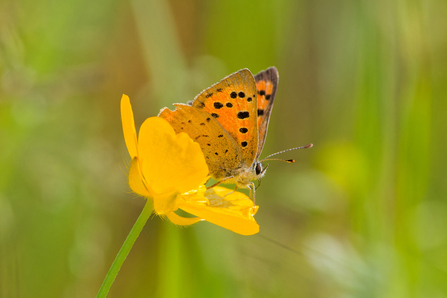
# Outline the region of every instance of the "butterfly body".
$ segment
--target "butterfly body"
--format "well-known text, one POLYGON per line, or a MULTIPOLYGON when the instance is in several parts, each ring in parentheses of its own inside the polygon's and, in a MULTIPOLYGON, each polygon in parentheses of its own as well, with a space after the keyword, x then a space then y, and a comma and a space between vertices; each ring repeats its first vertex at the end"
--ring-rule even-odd
POLYGON ((236 169, 228 171, 222 171, 222 175, 220 179, 214 177, 215 179, 220 180, 225 179, 225 182, 229 183, 233 183, 240 187, 245 188, 249 188, 253 180, 257 180, 261 179, 265 172, 262 167, 262 163, 256 162, 250 167, 243 167, 236 169))
POLYGON ((167 120, 173 127, 176 132, 186 132, 192 139, 200 144, 210 171, 210 175, 217 180, 235 184, 240 187, 253 189, 253 180, 258 180, 264 175, 266 169, 259 160, 266 138, 269 120, 278 84, 278 73, 276 68, 272 67, 253 76, 248 69, 243 69, 228 76, 218 83, 203 91, 189 104, 175 104, 176 108, 173 112, 166 108, 161 110, 159 116, 167 120))

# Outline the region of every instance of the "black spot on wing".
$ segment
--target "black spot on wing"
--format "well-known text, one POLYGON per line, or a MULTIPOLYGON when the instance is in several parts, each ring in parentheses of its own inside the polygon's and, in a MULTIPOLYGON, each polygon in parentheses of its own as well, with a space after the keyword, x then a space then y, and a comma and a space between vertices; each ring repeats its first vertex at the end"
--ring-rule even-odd
POLYGON ((249 117, 250 116, 248 111, 240 111, 239 113, 238 111, 237 117, 240 119, 244 119, 249 117))
POLYGON ((264 115, 264 110, 262 109, 258 109, 257 114, 259 116, 260 116, 264 115))
POLYGON ((217 102, 214 102, 214 107, 217 109, 221 109, 223 106, 223 104, 219 102, 215 101, 217 102))
POLYGON ((196 137, 195 140, 197 140, 202 137, 209 137, 209 135, 200 135, 196 137))
POLYGON ((235 98, 237 97, 237 93, 233 91, 230 95, 230 97, 234 99, 235 98))

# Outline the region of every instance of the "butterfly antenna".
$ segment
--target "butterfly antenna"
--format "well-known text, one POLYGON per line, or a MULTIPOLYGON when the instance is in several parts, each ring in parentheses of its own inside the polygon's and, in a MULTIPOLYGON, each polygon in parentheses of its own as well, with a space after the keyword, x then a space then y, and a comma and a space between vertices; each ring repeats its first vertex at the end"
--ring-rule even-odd
POLYGON ((311 142, 310 144, 303 146, 293 148, 284 150, 279 152, 274 153, 268 156, 261 160, 261 162, 268 160, 273 160, 284 161, 288 163, 293 163, 296 161, 293 159, 284 160, 282 159, 270 159, 270 157, 280 154, 290 151, 300 149, 305 149, 313 147, 313 145, 311 142))

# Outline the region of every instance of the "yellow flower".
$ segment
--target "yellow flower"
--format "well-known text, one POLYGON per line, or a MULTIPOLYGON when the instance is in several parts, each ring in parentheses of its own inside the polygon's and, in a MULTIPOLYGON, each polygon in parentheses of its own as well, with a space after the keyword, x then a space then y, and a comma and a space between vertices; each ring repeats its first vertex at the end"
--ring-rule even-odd
POLYGON ((253 217, 259 208, 245 195, 223 187, 214 187, 207 190, 203 183, 207 181, 209 171, 203 154, 198 143, 196 143, 185 133, 176 134, 174 130, 166 120, 156 117, 147 118, 140 128, 138 138, 136 132, 131 104, 128 96, 123 95, 121 102, 121 113, 125 142, 132 160, 129 175, 129 184, 133 192, 152 200, 156 214, 166 216, 173 223, 179 225, 188 225, 205 220, 240 234, 245 235, 251 235, 259 232, 259 227, 253 217), (198 217, 190 218, 181 217, 174 212, 179 208, 198 217))

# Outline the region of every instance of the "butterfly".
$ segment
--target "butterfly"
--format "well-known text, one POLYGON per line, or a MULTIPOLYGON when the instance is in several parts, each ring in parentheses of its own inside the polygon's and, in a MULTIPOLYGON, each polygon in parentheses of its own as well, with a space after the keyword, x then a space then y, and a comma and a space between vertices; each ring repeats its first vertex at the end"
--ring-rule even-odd
MULTIPOLYGON (((253 76, 249 69, 242 69, 226 77, 219 82, 203 91, 187 104, 173 104, 177 108, 173 111, 163 107, 158 116, 168 121, 177 133, 186 132, 195 142, 199 143, 204 154, 211 176, 220 183, 224 181, 228 183, 235 183, 236 187, 249 188, 254 197, 255 186, 253 181, 262 178, 266 170, 259 158, 265 143, 271 113, 278 86, 279 76, 276 67, 271 67, 253 76)), ((295 162, 292 160, 285 160, 289 162, 295 162)))

